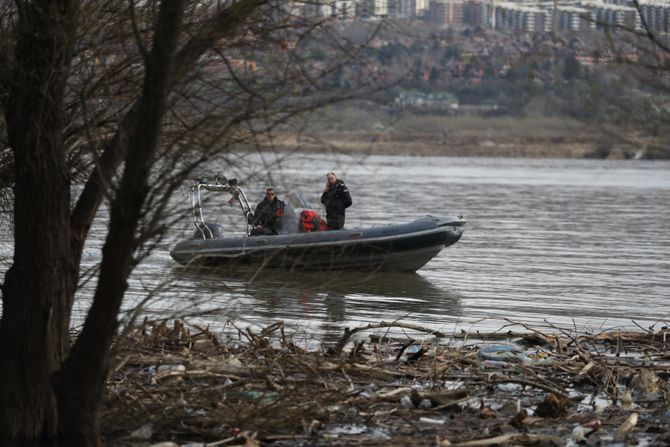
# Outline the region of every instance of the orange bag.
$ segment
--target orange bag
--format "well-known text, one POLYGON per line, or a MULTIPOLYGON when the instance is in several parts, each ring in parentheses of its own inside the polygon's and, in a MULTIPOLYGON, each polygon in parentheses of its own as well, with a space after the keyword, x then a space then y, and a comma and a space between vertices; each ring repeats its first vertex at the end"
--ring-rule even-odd
POLYGON ((327 225, 326 221, 319 216, 316 211, 310 210, 303 210, 301 213, 299 223, 300 232, 324 231, 327 230, 327 225))

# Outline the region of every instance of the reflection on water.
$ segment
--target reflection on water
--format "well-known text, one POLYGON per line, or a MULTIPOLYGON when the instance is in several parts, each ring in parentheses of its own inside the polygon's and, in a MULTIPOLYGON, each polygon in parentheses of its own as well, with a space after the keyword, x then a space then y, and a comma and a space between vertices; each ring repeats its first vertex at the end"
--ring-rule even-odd
MULTIPOLYGON (((197 309, 196 316, 203 318, 202 311, 207 311, 206 322, 217 321, 222 328, 229 319, 243 329, 250 325, 256 329, 282 319, 288 326, 300 331, 308 338, 327 343, 336 340, 342 335, 344 327, 354 327, 380 321, 421 321, 423 326, 444 331, 444 325, 458 321, 462 311, 458 297, 419 274, 406 273, 316 272, 288 272, 265 270, 258 276, 255 271, 230 271, 204 268, 192 269, 178 267, 173 270, 175 279, 170 289, 181 291, 168 299, 170 309, 197 309)), ((164 297, 152 310, 164 315, 165 309, 159 303, 168 301, 164 297)))

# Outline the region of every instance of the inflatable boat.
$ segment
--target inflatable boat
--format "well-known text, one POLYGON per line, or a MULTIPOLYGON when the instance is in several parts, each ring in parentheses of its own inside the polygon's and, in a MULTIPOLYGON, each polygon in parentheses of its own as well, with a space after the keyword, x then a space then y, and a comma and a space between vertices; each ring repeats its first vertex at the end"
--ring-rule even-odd
POLYGON ((465 222, 462 216, 452 215, 437 217, 427 215, 406 223, 323 231, 306 231, 300 224, 300 218, 304 211, 313 211, 307 200, 299 193, 286 194, 281 197, 285 204, 278 235, 251 236, 253 212, 244 192, 235 179, 209 182, 203 179, 191 187, 191 202, 193 222, 196 228, 192 238, 178 243, 171 251, 172 258, 180 264, 231 267, 251 266, 255 268, 271 267, 292 270, 342 270, 353 269, 369 271, 417 271, 445 248, 457 242, 463 234, 465 222), (204 192, 231 194, 230 203, 238 202, 247 223, 246 234, 225 234, 222 225, 205 219, 202 200, 204 192))

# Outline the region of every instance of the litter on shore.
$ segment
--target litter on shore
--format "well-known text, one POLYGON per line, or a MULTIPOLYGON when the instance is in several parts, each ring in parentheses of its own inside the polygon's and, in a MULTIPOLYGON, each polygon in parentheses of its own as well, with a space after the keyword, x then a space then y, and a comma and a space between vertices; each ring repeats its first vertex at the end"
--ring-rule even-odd
POLYGON ((512 332, 444 334, 399 322, 372 324, 346 331, 337 343, 314 352, 301 349, 286 333, 280 321, 259 331, 239 329, 235 339, 224 339, 205 328, 175 320, 169 324, 147 323, 129 330, 117 340, 104 403, 103 428, 106 444, 114 446, 334 446, 357 445, 452 446, 527 445, 559 446, 590 445, 670 445, 670 405, 668 397, 670 370, 670 329, 608 330, 596 333, 578 333, 559 328, 545 333, 515 322, 523 330, 512 332), (408 333, 431 334, 431 338, 388 338, 385 329, 401 327, 408 333))

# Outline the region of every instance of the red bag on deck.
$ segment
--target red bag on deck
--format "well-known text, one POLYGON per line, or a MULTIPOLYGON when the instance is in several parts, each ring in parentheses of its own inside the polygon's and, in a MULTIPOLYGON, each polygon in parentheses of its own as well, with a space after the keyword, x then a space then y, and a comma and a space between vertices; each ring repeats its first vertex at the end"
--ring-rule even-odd
POLYGON ((319 216, 316 211, 310 210, 303 210, 300 215, 299 226, 299 231, 302 232, 323 231, 327 230, 327 225, 326 221, 319 216))

